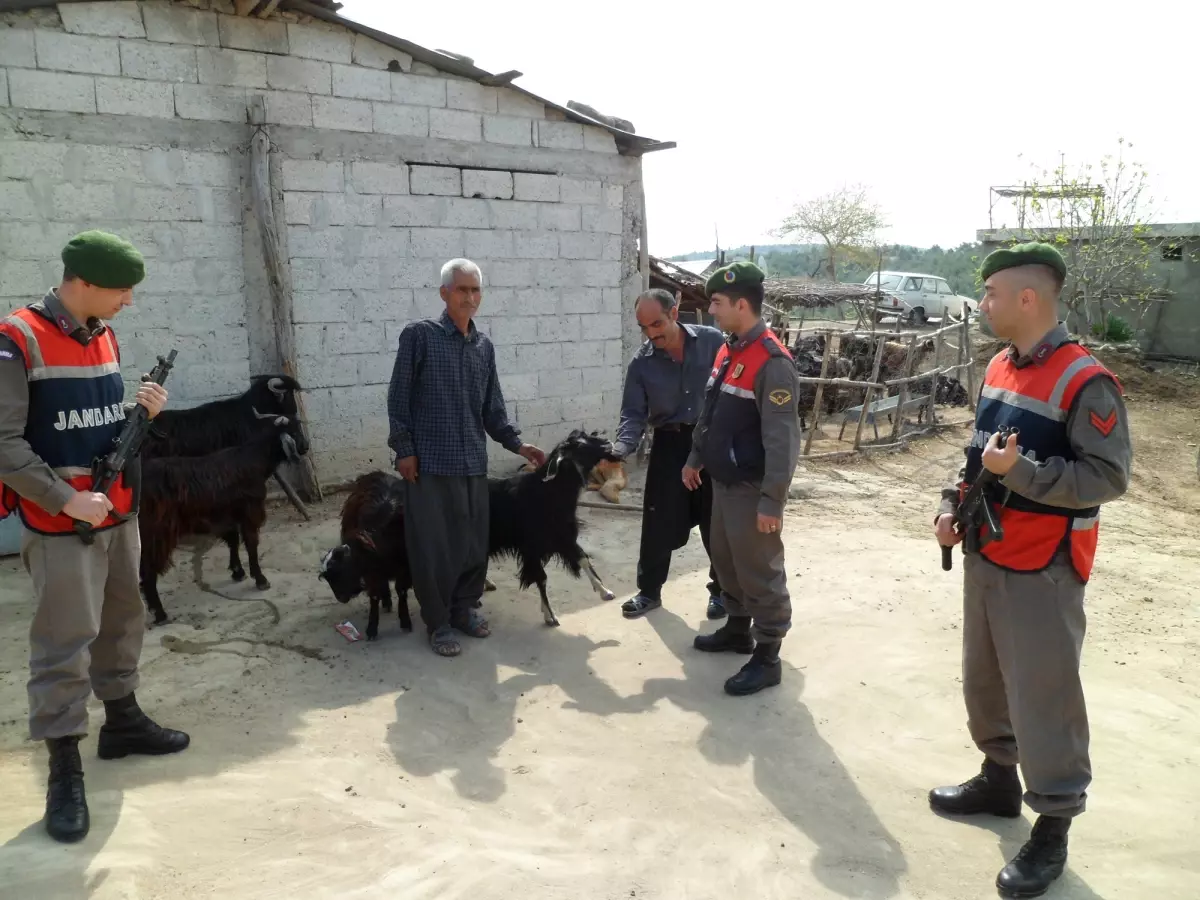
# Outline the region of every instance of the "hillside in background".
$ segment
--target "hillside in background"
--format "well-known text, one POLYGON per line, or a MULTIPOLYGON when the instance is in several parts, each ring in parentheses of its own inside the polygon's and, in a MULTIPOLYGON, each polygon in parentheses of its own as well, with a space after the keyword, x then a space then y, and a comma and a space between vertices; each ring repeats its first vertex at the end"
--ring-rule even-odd
MULTIPOLYGON (((903 245, 890 245, 883 248, 882 269, 930 274, 945 277, 957 294, 976 296, 981 292, 975 281, 979 263, 979 244, 963 243, 959 247, 947 250, 940 247, 920 248, 903 245)), ((821 276, 825 254, 825 245, 780 244, 754 247, 755 258, 771 277, 821 276)), ((847 259, 839 260, 837 276, 840 282, 861 283, 875 271, 875 266, 865 260, 847 259)), ((677 255, 669 258, 677 261, 712 258, 715 254, 712 250, 677 255)), ((726 261, 749 258, 750 246, 726 249, 726 261)))

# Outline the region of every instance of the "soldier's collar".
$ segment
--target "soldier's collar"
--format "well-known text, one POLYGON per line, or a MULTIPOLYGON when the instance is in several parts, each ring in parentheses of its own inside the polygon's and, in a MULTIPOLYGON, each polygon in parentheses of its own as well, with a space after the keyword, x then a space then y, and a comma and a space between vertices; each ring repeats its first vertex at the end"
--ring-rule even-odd
POLYGON ((1041 366, 1045 364, 1059 347, 1064 344, 1074 342, 1069 333, 1064 323, 1060 322, 1053 328, 1032 348, 1027 356, 1021 356, 1014 345, 1010 345, 1007 352, 1008 358, 1011 362, 1019 367, 1031 364, 1041 366))
POLYGON ((738 350, 744 349, 762 336, 766 330, 766 324, 764 320, 760 318, 744 335, 740 336, 733 334, 729 335, 727 339, 731 349, 738 350))
POLYGON ((64 335, 71 337, 85 345, 105 331, 106 327, 97 317, 89 317, 82 326, 66 308, 56 290, 52 288, 46 294, 40 304, 34 304, 34 308, 50 321, 54 322, 64 335))

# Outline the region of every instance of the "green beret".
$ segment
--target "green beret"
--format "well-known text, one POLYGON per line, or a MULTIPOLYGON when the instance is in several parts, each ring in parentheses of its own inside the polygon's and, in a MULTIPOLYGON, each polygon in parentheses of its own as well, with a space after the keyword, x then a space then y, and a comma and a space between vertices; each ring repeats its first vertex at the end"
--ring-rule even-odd
POLYGON ((121 289, 133 287, 144 279, 145 273, 143 256, 133 245, 116 235, 98 230, 89 230, 81 233, 72 238, 64 248, 61 255, 64 267, 84 281, 101 288, 121 289))
POLYGON ((1056 248, 1046 243, 1029 242, 995 250, 986 257, 981 267, 981 279, 985 281, 995 272, 1012 267, 1037 264, 1045 265, 1056 271, 1065 280, 1067 273, 1066 265, 1062 256, 1056 248))
POLYGON ((765 276, 762 270, 751 261, 736 261, 716 270, 708 279, 705 286, 706 296, 710 298, 714 294, 730 288, 739 288, 762 284, 765 276))

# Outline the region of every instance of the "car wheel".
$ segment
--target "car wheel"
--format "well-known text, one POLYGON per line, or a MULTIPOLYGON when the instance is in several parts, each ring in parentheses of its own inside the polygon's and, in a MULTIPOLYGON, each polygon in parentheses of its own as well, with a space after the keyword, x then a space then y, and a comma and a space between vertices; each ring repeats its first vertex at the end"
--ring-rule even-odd
POLYGON ((926 323, 925 311, 923 307, 916 307, 907 315, 907 324, 917 326, 922 325, 926 323))

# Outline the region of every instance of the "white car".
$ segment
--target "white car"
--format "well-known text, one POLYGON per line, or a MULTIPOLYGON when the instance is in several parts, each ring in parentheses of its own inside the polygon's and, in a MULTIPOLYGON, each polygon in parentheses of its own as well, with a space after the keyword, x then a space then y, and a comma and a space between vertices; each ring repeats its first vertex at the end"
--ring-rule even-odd
POLYGON ((942 320, 948 315, 957 318, 976 313, 979 301, 955 293, 944 278, 922 273, 894 272, 885 271, 873 274, 862 283, 871 288, 878 286, 885 296, 876 304, 875 317, 877 322, 886 316, 897 316, 907 324, 919 325, 931 318, 942 320))

